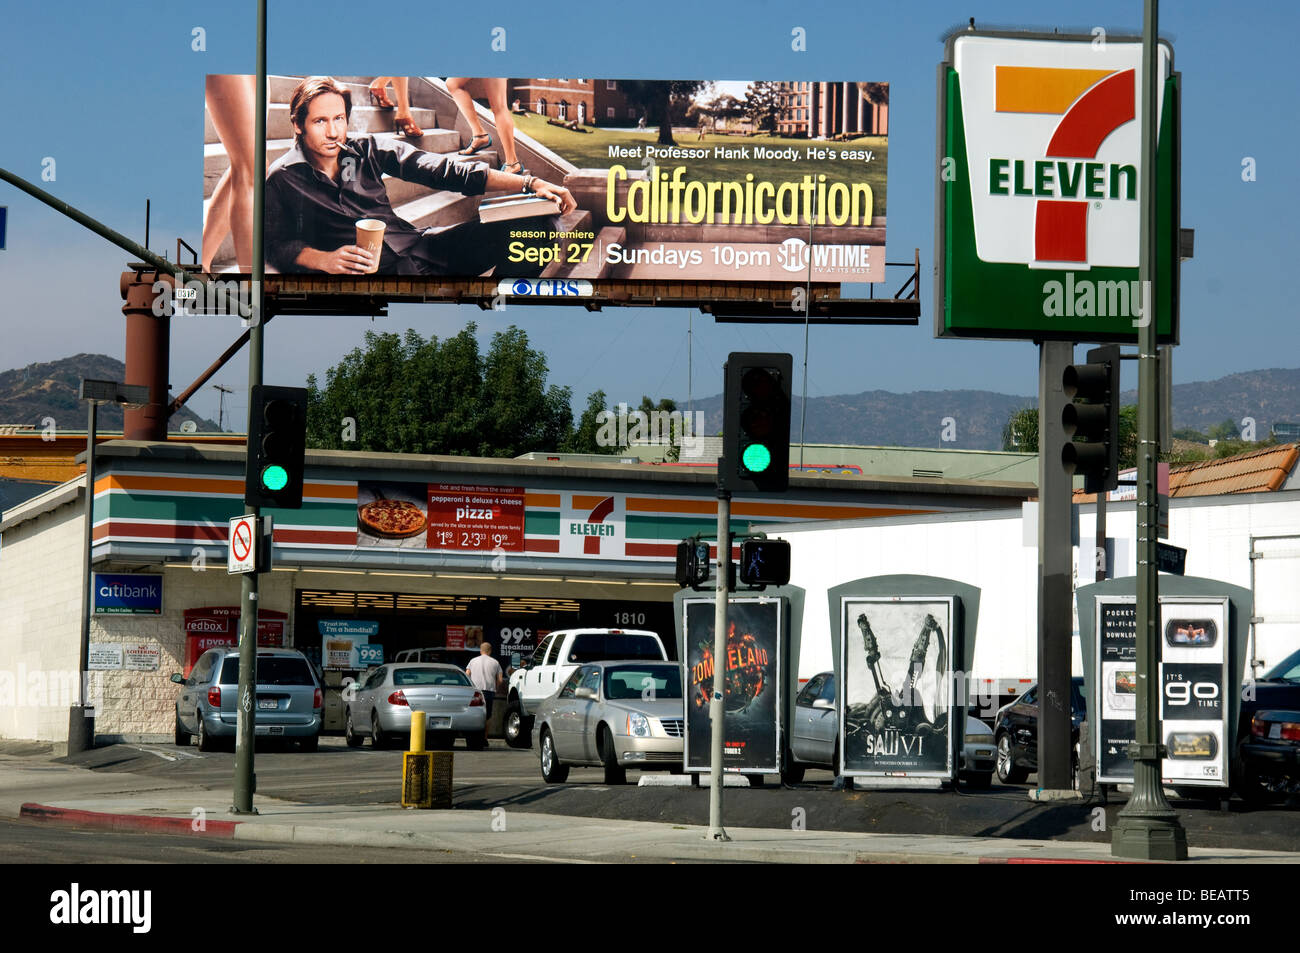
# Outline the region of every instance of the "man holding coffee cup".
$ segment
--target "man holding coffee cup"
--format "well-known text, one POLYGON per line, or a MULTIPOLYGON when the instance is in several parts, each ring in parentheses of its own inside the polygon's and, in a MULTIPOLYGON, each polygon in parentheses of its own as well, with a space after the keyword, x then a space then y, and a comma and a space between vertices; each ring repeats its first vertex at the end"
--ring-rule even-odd
MULTIPOLYGON (((384 173, 434 189, 477 195, 490 191, 519 191, 553 200, 560 215, 577 207, 569 190, 527 175, 516 175, 418 150, 401 139, 377 139, 369 135, 347 136, 352 102, 349 90, 327 77, 313 77, 302 80, 291 97, 290 112, 297 145, 272 165, 266 181, 265 238, 267 261, 282 273, 321 272, 332 274, 435 274, 467 277, 481 274, 498 262, 513 221, 482 224, 474 221, 441 230, 419 230, 393 212, 383 181, 384 173)), ((521 263, 513 275, 539 274, 541 265, 521 263)), ((559 226, 555 217, 534 220, 536 229, 559 226)))

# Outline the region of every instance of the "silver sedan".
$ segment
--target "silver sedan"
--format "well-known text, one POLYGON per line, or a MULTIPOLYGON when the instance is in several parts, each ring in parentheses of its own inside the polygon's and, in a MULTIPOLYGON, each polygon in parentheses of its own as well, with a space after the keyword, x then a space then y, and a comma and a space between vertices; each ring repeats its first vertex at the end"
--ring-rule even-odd
POLYGON ((542 777, 548 783, 564 782, 571 766, 603 766, 605 784, 625 784, 627 768, 682 770, 685 714, 681 667, 676 662, 604 661, 582 665, 567 678, 558 692, 542 702, 536 716, 542 777))
POLYGON ((479 750, 487 746, 484 696, 469 681, 465 673, 454 665, 425 663, 389 663, 374 670, 346 692, 345 739, 350 748, 360 746, 368 735, 376 748, 386 747, 398 736, 409 737, 412 711, 426 712, 426 735, 431 747, 450 746, 458 735, 465 738, 470 749, 479 750))

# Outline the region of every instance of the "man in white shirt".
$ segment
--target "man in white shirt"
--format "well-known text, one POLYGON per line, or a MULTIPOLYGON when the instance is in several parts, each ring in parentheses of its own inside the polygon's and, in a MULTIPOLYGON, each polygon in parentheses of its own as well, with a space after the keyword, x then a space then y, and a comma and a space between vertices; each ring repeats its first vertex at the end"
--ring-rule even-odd
POLYGON ((499 662, 491 656, 492 646, 486 641, 480 644, 480 655, 468 664, 466 671, 473 686, 482 692, 486 704, 485 715, 490 720, 495 692, 504 687, 504 676, 499 662))

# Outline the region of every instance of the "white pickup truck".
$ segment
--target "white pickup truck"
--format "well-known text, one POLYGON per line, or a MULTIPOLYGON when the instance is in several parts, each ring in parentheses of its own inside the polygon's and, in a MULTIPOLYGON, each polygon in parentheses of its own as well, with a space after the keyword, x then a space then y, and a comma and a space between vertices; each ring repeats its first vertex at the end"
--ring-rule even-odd
POLYGON ((545 636, 533 654, 510 676, 504 729, 506 742, 517 749, 530 747, 534 717, 540 703, 560 689, 568 676, 582 664, 606 660, 638 659, 668 660, 660 635, 646 630, 599 628, 574 628, 554 631, 545 636))

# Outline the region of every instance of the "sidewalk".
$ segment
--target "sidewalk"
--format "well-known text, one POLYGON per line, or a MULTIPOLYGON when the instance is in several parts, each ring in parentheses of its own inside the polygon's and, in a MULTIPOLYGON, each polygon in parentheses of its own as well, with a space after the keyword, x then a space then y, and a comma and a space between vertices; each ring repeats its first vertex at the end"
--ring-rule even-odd
MULTIPOLYGON (((0 753, 0 815, 109 830, 142 830, 263 842, 470 851, 498 857, 584 863, 635 857, 643 859, 776 863, 1114 863, 1108 844, 963 837, 728 828, 730 843, 706 842, 703 828, 652 822, 618 821, 512 811, 508 806, 490 811, 407 810, 397 806, 306 805, 256 796, 257 816, 230 815, 230 794, 130 774, 97 772, 49 762, 34 749, 30 754, 0 753)), ((1191 848, 1189 863, 1300 863, 1300 854, 1264 851, 1191 848)))

